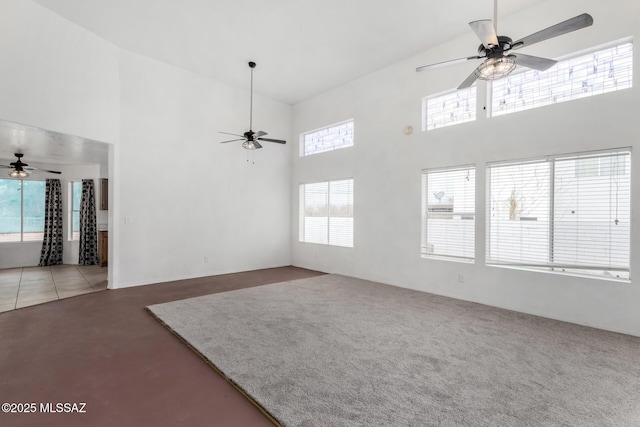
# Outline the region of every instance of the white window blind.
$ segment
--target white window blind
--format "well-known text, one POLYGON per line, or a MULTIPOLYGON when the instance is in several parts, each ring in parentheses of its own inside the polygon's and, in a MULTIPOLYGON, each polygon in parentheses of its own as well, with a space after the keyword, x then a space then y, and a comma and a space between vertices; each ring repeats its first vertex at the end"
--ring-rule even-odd
POLYGON ((476 120, 476 86, 469 88, 451 91, 446 93, 423 98, 423 131, 429 130, 476 120))
POLYGON ((332 125, 327 127, 303 134, 301 139, 300 156, 306 156, 348 147, 354 145, 354 124, 353 119, 345 122, 332 125))
POLYGON ((611 47, 561 61, 547 71, 529 70, 514 74, 504 79, 492 81, 492 116, 497 116, 605 93, 633 87, 633 44, 629 42, 611 47))
POLYGON ((353 247, 353 179, 304 184, 300 184, 300 203, 301 207, 300 230, 300 241, 304 242, 324 244, 339 246, 353 247))
POLYGON ((489 196, 488 213, 487 264, 515 266, 624 279, 629 279, 630 217, 630 152, 626 150, 551 157, 541 160, 492 164, 488 165, 489 196))
POLYGON ((474 165, 453 168, 426 170, 422 172, 423 204, 422 241, 421 253, 423 257, 433 257, 453 259, 472 262, 475 256, 475 172, 474 165))

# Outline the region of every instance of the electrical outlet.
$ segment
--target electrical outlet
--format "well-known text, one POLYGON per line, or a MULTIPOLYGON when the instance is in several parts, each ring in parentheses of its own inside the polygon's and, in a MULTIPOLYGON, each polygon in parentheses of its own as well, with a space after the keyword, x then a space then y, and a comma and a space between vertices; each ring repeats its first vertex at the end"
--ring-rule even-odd
POLYGON ((458 283, 464 283, 464 275, 461 273, 459 273, 458 276, 458 283))
POLYGON ((209 262, 209 258, 208 256, 204 256, 204 259, 203 259, 205 263, 208 263, 209 262))

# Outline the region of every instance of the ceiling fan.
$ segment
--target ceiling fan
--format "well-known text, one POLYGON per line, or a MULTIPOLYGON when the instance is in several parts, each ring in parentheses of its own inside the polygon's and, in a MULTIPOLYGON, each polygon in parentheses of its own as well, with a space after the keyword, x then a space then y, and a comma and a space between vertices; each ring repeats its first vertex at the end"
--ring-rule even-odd
POLYGON ((0 165, 1 168, 8 168, 13 170, 9 173, 9 177, 22 179, 30 176, 28 171, 39 170, 46 172, 56 174, 61 174, 61 171, 56 171, 37 168, 33 167, 29 167, 29 165, 23 162, 22 162, 21 158, 25 155, 22 153, 13 153, 17 157, 17 161, 9 164, 11 165, 0 165))
POLYGON ((221 143, 226 143, 238 141, 244 141, 241 146, 246 149, 253 150, 263 148, 259 141, 264 141, 283 144, 287 144, 285 140, 273 139, 263 137, 268 134, 262 131, 254 132, 252 129, 252 112, 253 90, 253 70, 256 66, 256 62, 247 62, 251 70, 250 119, 249 130, 245 132, 241 135, 227 132, 219 132, 219 133, 241 137, 238 139, 234 139, 225 141, 221 141, 221 143))
POLYGON ((558 61, 539 57, 510 52, 517 49, 593 25, 593 19, 587 12, 517 40, 514 42, 510 37, 497 35, 497 0, 494 1, 494 21, 488 19, 469 22, 470 27, 482 42, 477 51, 477 55, 423 66, 416 68, 418 72, 452 64, 464 62, 469 60, 482 59, 483 61, 460 85, 458 89, 470 87, 477 79, 486 80, 493 80, 503 78, 512 72, 517 65, 541 71, 545 71, 555 65, 558 61))

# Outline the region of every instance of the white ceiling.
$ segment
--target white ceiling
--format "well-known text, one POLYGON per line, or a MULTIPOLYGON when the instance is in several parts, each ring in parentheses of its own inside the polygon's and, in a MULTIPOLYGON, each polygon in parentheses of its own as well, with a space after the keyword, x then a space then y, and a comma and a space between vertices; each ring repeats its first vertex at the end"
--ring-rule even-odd
MULTIPOLYGON (((22 161, 37 168, 42 163, 55 165, 56 164, 99 164, 106 167, 108 161, 109 145, 104 143, 65 134, 44 130, 36 127, 28 126, 7 121, 0 120, 0 161, 0 165, 7 165, 17 160, 13 153, 24 153, 22 161)), ((4 172, 0 172, 0 178, 5 176, 4 172)))
MULTIPOLYGON (((493 18, 493 0, 213 0, 35 0, 36 2, 125 49, 166 62, 237 87, 246 88, 249 84, 248 60, 258 63, 254 77, 256 93, 290 104, 294 104, 393 63, 423 51, 450 38, 471 32, 467 23, 473 20, 493 18)), ((511 14, 542 0, 504 0, 500 2, 498 18, 511 14)), ((469 52, 455 52, 450 59, 475 54, 472 48, 469 52)))

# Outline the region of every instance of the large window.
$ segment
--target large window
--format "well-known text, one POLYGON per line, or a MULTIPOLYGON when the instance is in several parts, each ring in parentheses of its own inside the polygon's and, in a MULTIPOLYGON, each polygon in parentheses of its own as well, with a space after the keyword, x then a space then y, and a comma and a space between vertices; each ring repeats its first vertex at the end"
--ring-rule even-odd
POLYGON ((429 130, 476 120, 476 86, 464 89, 451 91, 440 94, 423 98, 423 131, 429 130))
POLYGON ((354 123, 352 119, 351 120, 336 124, 320 129, 306 133, 301 136, 300 151, 300 156, 306 156, 353 146, 354 142, 354 123))
POLYGON ((474 260, 475 247, 475 169, 473 165, 453 168, 425 170, 422 174, 422 201, 423 209, 422 232, 422 245, 421 252, 423 257, 436 257, 470 262, 474 260))
POLYGON ((0 242, 14 242, 43 240, 45 205, 45 181, 39 181, 0 179, 0 242))
POLYGON ((82 194, 82 182, 70 182, 71 190, 71 207, 70 211, 71 215, 71 222, 72 223, 70 240, 79 240, 80 224, 80 205, 82 194))
POLYGON ((299 238, 301 242, 325 244, 340 246, 353 247, 353 178, 335 181, 300 184, 300 233, 299 238))
POLYGON ((489 198, 488 203, 487 264, 530 268, 624 279, 629 279, 630 217, 630 152, 626 150, 550 157, 536 160, 489 164, 488 169, 489 198))
POLYGON ((492 115, 497 116, 609 92, 632 87, 633 79, 632 67, 633 63, 633 45, 630 41, 618 45, 561 61, 548 70, 543 72, 529 69, 525 72, 515 73, 506 78, 492 82, 492 115))

